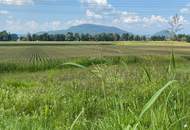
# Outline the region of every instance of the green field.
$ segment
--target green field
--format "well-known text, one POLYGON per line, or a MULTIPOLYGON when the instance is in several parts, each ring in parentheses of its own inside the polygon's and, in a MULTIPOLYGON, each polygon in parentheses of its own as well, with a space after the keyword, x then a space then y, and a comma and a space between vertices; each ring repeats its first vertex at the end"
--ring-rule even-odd
POLYGON ((61 63, 66 62, 72 62, 76 60, 80 60, 82 58, 89 58, 89 59, 105 57, 134 56, 145 56, 149 55, 166 56, 170 55, 173 50, 175 55, 187 57, 190 55, 190 44, 181 42, 173 42, 169 41, 167 42, 83 42, 36 42, 27 42, 15 43, 17 42, 0 43, 0 72, 13 71, 22 71, 26 70, 33 71, 44 70, 54 68, 58 68, 61 63))
POLYGON ((93 43, 93 45, 87 45, 88 43, 77 45, 70 43, 72 45, 61 43, 52 46, 53 43, 39 43, 34 45, 30 43, 26 43, 18 45, 11 45, 17 43, 11 43, 7 46, 1 43, 0 50, 0 130, 95 130, 190 130, 190 66, 190 44, 186 43, 174 42, 115 42, 113 43, 93 43))
POLYGON ((25 57, 30 55, 33 53, 42 53, 42 52, 48 56, 61 59, 71 57, 77 57, 110 56, 116 56, 137 55, 167 55, 171 53, 172 49, 176 54, 181 55, 189 55, 190 53, 190 45, 189 43, 177 42, 173 42, 167 41, 169 42, 36 42, 27 42, 15 43, 17 42, 0 43, 0 58, 5 58, 5 59, 14 57, 13 58, 13 59, 18 58, 25 58, 25 57))

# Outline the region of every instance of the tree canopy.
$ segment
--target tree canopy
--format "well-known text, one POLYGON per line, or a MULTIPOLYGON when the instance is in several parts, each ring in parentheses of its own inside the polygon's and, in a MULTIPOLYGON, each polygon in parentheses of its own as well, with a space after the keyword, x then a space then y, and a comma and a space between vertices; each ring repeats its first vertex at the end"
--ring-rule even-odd
POLYGON ((6 31, 2 31, 1 33, 0 31, 0 41, 16 41, 18 38, 19 37, 15 34, 11 34, 6 31))

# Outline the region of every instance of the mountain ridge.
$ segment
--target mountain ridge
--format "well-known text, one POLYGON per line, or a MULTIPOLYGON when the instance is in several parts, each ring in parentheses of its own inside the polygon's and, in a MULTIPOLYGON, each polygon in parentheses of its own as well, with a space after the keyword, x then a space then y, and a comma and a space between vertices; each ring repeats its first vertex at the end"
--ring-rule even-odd
POLYGON ((73 26, 68 29, 64 30, 46 31, 48 32, 39 32, 36 34, 41 34, 45 33, 52 34, 65 34, 69 32, 76 33, 80 33, 80 34, 84 33, 85 34, 87 33, 91 34, 106 33, 117 33, 119 34, 128 33, 128 32, 119 28, 111 26, 100 25, 94 24, 80 24, 82 25, 73 26))

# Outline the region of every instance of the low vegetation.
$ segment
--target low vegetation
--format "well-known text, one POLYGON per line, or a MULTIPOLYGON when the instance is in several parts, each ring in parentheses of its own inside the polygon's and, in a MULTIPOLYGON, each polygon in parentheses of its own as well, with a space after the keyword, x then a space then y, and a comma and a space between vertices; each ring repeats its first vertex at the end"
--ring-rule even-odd
MULTIPOLYGON (((1 69, 0 80, 0 129, 7 130, 68 130, 96 130, 94 129, 111 130, 120 129, 133 130, 137 129, 144 130, 178 130, 189 129, 190 123, 190 111, 189 107, 190 103, 190 80, 189 57, 184 55, 176 55, 170 49, 170 54, 163 56, 143 56, 139 55, 133 56, 106 56, 86 57, 70 58, 72 57, 62 58, 54 58, 58 53, 50 57, 51 51, 46 52, 38 48, 30 48, 20 51, 24 57, 17 61, 17 67, 24 65, 24 68, 20 68, 15 71, 15 68, 11 70, 1 69), (28 62, 31 68, 25 66, 28 62)), ((5 66, 10 69, 10 64, 5 66)), ((5 63, 9 61, 1 60, 5 63)))

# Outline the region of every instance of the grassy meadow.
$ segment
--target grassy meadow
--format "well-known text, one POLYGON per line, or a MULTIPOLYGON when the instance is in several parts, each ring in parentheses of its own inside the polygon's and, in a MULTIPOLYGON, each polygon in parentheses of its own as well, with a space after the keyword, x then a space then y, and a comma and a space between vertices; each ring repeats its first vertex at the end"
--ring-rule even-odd
POLYGON ((190 130, 190 66, 190 45, 183 43, 177 43, 173 44, 167 43, 156 43, 152 44, 148 43, 135 43, 135 45, 130 45, 133 43, 125 43, 115 43, 107 45, 91 45, 71 46, 67 45, 45 46, 0 46, 0 130, 190 130))

